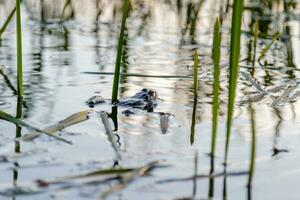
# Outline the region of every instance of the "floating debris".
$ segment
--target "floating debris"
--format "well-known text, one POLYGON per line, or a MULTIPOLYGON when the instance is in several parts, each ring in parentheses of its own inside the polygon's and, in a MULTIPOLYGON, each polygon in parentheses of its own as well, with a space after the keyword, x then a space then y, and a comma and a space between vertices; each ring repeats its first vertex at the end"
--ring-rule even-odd
POLYGON ((137 178, 141 176, 145 176, 149 171, 155 167, 158 163, 157 161, 153 161, 144 166, 137 168, 134 170, 128 173, 121 175, 120 178, 121 179, 120 183, 115 185, 110 189, 102 193, 101 198, 105 198, 109 195, 115 192, 118 192, 125 188, 128 184, 137 178))
MULTIPOLYGON (((298 87, 298 83, 296 84, 292 86, 291 86, 284 91, 281 95, 274 99, 274 100, 271 105, 273 107, 277 107, 281 105, 286 102, 289 102, 289 95, 298 87)), ((295 98, 294 96, 293 98, 295 98)))
MULTIPOLYGON (((56 124, 44 129, 42 132, 46 132, 49 135, 53 136, 54 133, 58 131, 60 131, 68 127, 73 125, 84 121, 88 119, 89 119, 89 112, 90 114, 91 110, 84 110, 86 111, 82 111, 75 113, 61 121, 60 121, 57 123, 56 124)), ((37 132, 30 133, 21 137, 20 139, 24 141, 31 141, 40 136, 43 133, 35 131, 37 132)))
POLYGON ((108 184, 106 183, 116 180, 120 181, 110 189, 104 192, 101 196, 101 198, 105 198, 110 194, 114 192, 118 192, 124 188, 131 182, 137 178, 148 174, 149 171, 156 167, 166 167, 164 166, 158 165, 158 161, 154 161, 140 167, 130 168, 117 168, 99 169, 83 174, 52 179, 50 180, 45 180, 39 179, 31 183, 22 186, 14 187, 16 186, 5 188, 0 190, 0 195, 8 196, 23 195, 31 195, 46 192, 44 191, 49 191, 49 187, 54 185, 58 185, 58 187, 50 188, 51 191, 58 190, 64 190, 76 187, 82 187, 82 185, 91 185, 108 184))
POLYGON ((245 99, 244 98, 241 102, 240 100, 240 104, 244 104, 250 101, 253 102, 257 102, 262 100, 268 96, 268 93, 266 92, 261 92, 263 93, 258 93, 246 96, 245 99))
POLYGON ((112 146, 115 151, 117 159, 117 160, 121 159, 121 157, 119 147, 115 137, 109 124, 108 120, 107 113, 103 111, 102 111, 98 114, 100 114, 101 119, 106 131, 106 133, 110 142, 111 142, 112 146))
POLYGON ((91 180, 82 180, 81 183, 83 183, 87 184, 91 182, 95 182, 95 180, 103 180, 103 178, 108 178, 109 176, 109 180, 113 180, 118 179, 121 174, 124 174, 132 171, 136 169, 134 168, 110 168, 106 169, 97 169, 93 171, 78 175, 64 177, 52 179, 53 180, 41 180, 43 179, 36 180, 38 187, 47 187, 54 184, 61 184, 76 180, 90 178, 95 178, 91 180))
POLYGON ((161 113, 160 118, 160 125, 161 131, 164 135, 167 131, 169 126, 169 117, 172 115, 169 113, 161 113))
MULTIPOLYGON (((23 126, 33 130, 36 132, 34 133, 40 135, 45 134, 56 139, 64 142, 70 144, 72 144, 73 143, 63 138, 53 135, 49 134, 47 131, 43 130, 40 129, 28 124, 28 123, 25 122, 6 113, 2 111, 0 111, 0 119, 11 122, 19 126, 23 126)), ((18 139, 20 139, 19 137, 18 139)))
POLYGON ((266 98, 266 97, 270 97, 274 98, 270 106, 273 107, 277 107, 282 105, 285 103, 290 102, 294 102, 300 95, 300 91, 295 91, 300 83, 288 83, 290 84, 285 83, 281 85, 277 86, 272 86, 264 88, 255 80, 248 74, 245 72, 241 72, 241 73, 257 90, 257 91, 245 93, 248 94, 240 102, 241 105, 249 101, 254 102, 258 102, 266 98), (275 93, 281 92, 279 91, 284 91, 279 96, 275 93))
POLYGON ((286 86, 287 85, 283 84, 279 86, 271 86, 266 89, 268 90, 266 91, 271 92, 275 93, 280 91, 284 89, 286 86))
POLYGON ((300 91, 295 91, 297 92, 293 95, 287 98, 288 101, 291 102, 295 102, 298 96, 299 98, 300 94, 300 91))
POLYGON ((253 86, 260 92, 265 92, 265 88, 264 90, 261 85, 255 80, 247 73, 245 72, 241 72, 241 73, 246 79, 247 80, 253 85, 251 86, 253 86))

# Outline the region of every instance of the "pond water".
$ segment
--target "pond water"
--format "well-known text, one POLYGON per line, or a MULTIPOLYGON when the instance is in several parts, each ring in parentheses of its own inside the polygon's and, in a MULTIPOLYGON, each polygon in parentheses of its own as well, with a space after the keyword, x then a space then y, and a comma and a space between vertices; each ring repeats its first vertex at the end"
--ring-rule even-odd
MULTIPOLYGON (((7 121, 0 120, 0 199, 98 199, 117 184, 116 180, 99 182, 107 176, 95 177, 96 182, 79 178, 65 183, 39 187, 36 180, 53 181, 91 172, 100 169, 140 167, 157 160, 160 166, 151 170, 150 175, 138 177, 121 189, 108 195, 108 199, 293 199, 300 198, 298 187, 300 176, 300 102, 296 99, 273 106, 274 100, 283 90, 252 103, 252 110, 255 114, 256 146, 255 172, 252 186, 249 191, 247 187, 251 145, 251 122, 248 103, 242 103, 256 88, 241 73, 238 83, 233 126, 228 157, 227 176, 222 175, 223 168, 228 90, 228 75, 231 13, 231 6, 227 6, 226 1, 170 1, 166 0, 144 1, 134 1, 126 25, 121 72, 129 76, 121 76, 119 98, 132 96, 143 88, 151 88, 158 93, 157 107, 151 112, 137 110, 136 114, 125 116, 120 106, 117 111, 117 134, 122 158, 116 161, 114 150, 107 137, 99 115, 91 112, 89 120, 76 124, 61 131, 58 135, 73 142, 69 145, 44 135, 32 141, 15 142, 15 138, 30 132, 27 128, 21 128, 7 121), (211 167, 210 148, 211 144, 213 64, 211 58, 213 23, 218 14, 223 12, 220 102, 217 145, 214 165, 216 176, 193 178, 196 169, 198 175, 209 175, 211 167), (194 104, 193 87, 193 52, 196 47, 199 55, 199 95, 196 106, 195 141, 191 146, 190 140, 192 117, 194 104), (168 130, 165 134, 161 133, 159 112, 171 113, 168 130), (199 7, 195 29, 190 28, 192 15, 187 14, 189 10, 196 12, 199 7)), ((84 102, 93 95, 100 95, 107 100, 111 98, 113 75, 122 11, 122 1, 74 0, 64 8, 64 0, 23 0, 21 5, 22 19, 24 87, 24 103, 20 103, 12 88, 16 83, 16 43, 15 20, 11 22, 2 36, 0 50, 0 110, 16 116, 18 107, 22 109, 22 119, 35 127, 46 128, 79 111, 90 109, 84 102), (102 72, 97 75, 85 72, 102 72)), ((295 85, 299 84, 300 50, 300 10, 299 1, 248 1, 244 2, 246 8, 243 15, 240 71, 251 74, 261 87, 269 88, 279 86, 295 85), (264 57, 252 67, 253 42, 252 27, 255 20, 259 22, 260 35, 256 49, 257 57, 270 42, 277 31, 281 33, 264 57)), ((0 0, 0 27, 14 7, 14 1, 0 0)), ((94 110, 112 112, 109 102, 95 106, 94 110)))

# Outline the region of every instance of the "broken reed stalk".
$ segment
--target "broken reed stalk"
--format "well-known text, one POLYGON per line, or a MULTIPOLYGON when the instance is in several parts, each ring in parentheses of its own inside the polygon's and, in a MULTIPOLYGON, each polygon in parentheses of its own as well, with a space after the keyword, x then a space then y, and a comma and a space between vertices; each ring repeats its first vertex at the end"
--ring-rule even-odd
POLYGON ((17 34, 16 32, 17 48, 17 83, 18 95, 21 99, 23 95, 23 82, 22 62, 22 36, 21 21, 20 2, 20 0, 16 0, 16 28, 17 34))
POLYGON ((70 144, 72 144, 72 142, 58 136, 52 135, 45 131, 35 127, 15 117, 14 117, 7 113, 0 110, 0 120, 4 120, 15 124, 18 126, 21 126, 26 127, 40 133, 43 133, 49 136, 59 140, 60 141, 70 144))
POLYGON ((227 114, 226 133, 225 152, 224 161, 224 165, 225 163, 226 165, 228 156, 229 144, 231 134, 232 122, 234 110, 234 104, 236 92, 236 88, 238 76, 239 64, 240 48, 241 26, 244 1, 245 0, 234 0, 233 5, 233 9, 231 25, 231 31, 230 48, 229 81, 229 88, 228 103, 227 114))
POLYGON ((212 135, 211 152, 211 156, 214 157, 215 155, 216 140, 217 136, 218 117, 219 97, 219 85, 220 85, 219 81, 220 71, 219 67, 220 59, 220 48, 221 40, 220 23, 219 18, 217 18, 214 25, 213 42, 212 57, 214 66, 214 70, 213 77, 214 75, 213 90, 213 99, 212 120, 212 135))
POLYGON ((120 76, 121 59, 123 46, 124 30, 125 30, 126 20, 128 15, 129 9, 129 0, 124 0, 123 10, 123 14, 120 32, 118 44, 117 54, 116 59, 114 75, 112 93, 112 103, 117 101, 118 97, 119 82, 120 76))

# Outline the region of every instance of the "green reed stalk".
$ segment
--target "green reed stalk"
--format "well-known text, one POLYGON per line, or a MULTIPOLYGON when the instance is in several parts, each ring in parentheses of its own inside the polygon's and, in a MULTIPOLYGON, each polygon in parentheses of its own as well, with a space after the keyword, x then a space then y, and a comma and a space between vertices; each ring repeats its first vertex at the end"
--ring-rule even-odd
POLYGON ((126 20, 128 15, 129 9, 129 0, 124 0, 123 10, 123 14, 121 28, 119 37, 117 53, 115 67, 114 77, 113 81, 112 98, 112 102, 116 102, 118 97, 119 82, 120 76, 121 58, 123 46, 124 30, 125 30, 126 20))
POLYGON ((16 28, 17 32, 16 36, 17 42, 17 79, 18 85, 17 83, 18 92, 18 96, 21 97, 22 97, 23 93, 23 88, 22 90, 23 85, 22 80, 23 79, 22 74, 22 37, 21 20, 20 4, 20 0, 16 0, 16 28))
POLYGON ((234 109, 234 104, 236 92, 236 88, 238 76, 239 64, 240 48, 241 26, 244 0, 234 0, 233 5, 233 10, 231 26, 231 35, 230 54, 229 85, 228 105, 227 118, 226 139, 225 148, 225 152, 224 161, 225 165, 227 163, 228 151, 232 125, 232 121, 234 109))
POLYGON ((254 173, 255 166, 256 148, 256 133, 255 116, 255 112, 252 106, 251 102, 249 102, 249 110, 250 114, 251 128, 252 139, 251 146, 251 153, 250 158, 249 173, 248 182, 247 186, 250 187, 252 186, 253 177, 254 173))
MULTIPOLYGON (((255 116, 255 112, 253 108, 252 109, 252 104, 250 100, 249 103, 249 107, 248 109, 250 114, 251 130, 252 139, 251 146, 250 162, 249 169, 249 174, 247 188, 248 186, 248 195, 250 198, 251 194, 251 190, 250 189, 252 185, 252 183, 254 172, 255 163, 256 151, 256 133, 255 116)), ((257 42, 259 29, 258 25, 259 26, 257 21, 256 20, 253 27, 254 43, 254 51, 252 63, 253 65, 253 69, 255 68, 256 52, 257 42)))
POLYGON ((6 29, 8 25, 12 19, 16 11, 16 6, 11 12, 4 23, 0 30, 0 38, 1 40, 2 35, 6 29))
POLYGON ((199 64, 197 51, 195 48, 194 53, 194 65, 193 72, 194 72, 193 74, 194 86, 193 90, 194 94, 194 99, 197 99, 198 95, 198 62, 199 64))
POLYGON ((212 57, 214 65, 214 73, 213 94, 213 100, 212 121, 212 135, 211 152, 211 156, 214 157, 215 155, 215 150, 217 134, 218 117, 219 97, 219 85, 220 85, 219 81, 220 71, 219 67, 220 59, 220 48, 221 40, 220 23, 219 18, 217 18, 214 25, 213 42, 212 57))
POLYGON ((190 140, 191 146, 194 142, 195 132, 196 114, 197 106, 198 88, 198 62, 199 64, 197 51, 195 48, 194 53, 194 69, 193 77, 194 85, 193 89, 194 97, 193 111, 192 116, 191 131, 190 136, 190 140))

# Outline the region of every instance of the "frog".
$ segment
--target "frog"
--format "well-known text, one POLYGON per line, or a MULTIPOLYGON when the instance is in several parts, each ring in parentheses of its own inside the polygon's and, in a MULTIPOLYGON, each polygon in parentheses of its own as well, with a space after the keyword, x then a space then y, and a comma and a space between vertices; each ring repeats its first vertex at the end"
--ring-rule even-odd
MULTIPOLYGON (((127 116, 128 115, 134 114, 134 112, 130 110, 134 108, 144 110, 148 112, 153 112, 154 109, 157 105, 157 101, 158 97, 157 92, 151 89, 145 88, 144 88, 132 96, 128 97, 122 98, 112 103, 112 106, 128 107, 129 109, 122 112, 127 116)), ((86 103, 89 107, 93 107, 99 104, 109 101, 110 100, 105 100, 102 96, 96 95, 97 96, 93 96, 86 101, 86 103)))

